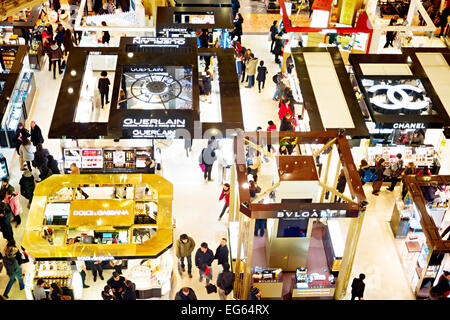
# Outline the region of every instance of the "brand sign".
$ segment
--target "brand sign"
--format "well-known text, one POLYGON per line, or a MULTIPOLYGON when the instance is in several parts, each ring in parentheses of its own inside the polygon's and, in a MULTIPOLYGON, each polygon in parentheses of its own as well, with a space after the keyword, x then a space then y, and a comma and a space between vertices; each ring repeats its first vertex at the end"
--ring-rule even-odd
POLYGON ((416 86, 405 84, 392 85, 386 84, 377 84, 367 89, 367 91, 373 95, 370 99, 372 105, 385 110, 392 111, 414 111, 418 111, 427 109, 429 105, 429 101, 425 97, 425 93, 423 89, 416 86))
POLYGON ((70 214, 68 220, 68 225, 71 227, 84 226, 99 226, 99 225, 120 227, 118 226, 130 226, 134 223, 133 206, 133 201, 131 200, 92 199, 85 200, 73 200, 70 204, 70 214))
POLYGON ((324 210, 316 210, 314 209, 310 211, 294 210, 279 210, 276 214, 276 218, 305 218, 303 219, 312 218, 337 218, 354 217, 358 217, 358 211, 338 210, 332 210, 328 209, 324 210))
POLYGON ((177 117, 165 119, 163 118, 139 118, 129 117, 124 119, 122 125, 123 129, 123 133, 126 138, 160 139, 174 139, 176 134, 177 129, 187 129, 187 118, 177 117))
POLYGON ((80 257, 77 257, 77 260, 80 261, 101 261, 114 260, 114 257, 112 256, 84 256, 80 257))
POLYGON ((425 129, 426 127, 424 123, 394 123, 392 127, 395 129, 425 129))
POLYGON ((173 47, 177 48, 186 45, 186 39, 184 38, 159 38, 139 37, 135 37, 132 42, 133 44, 142 46, 143 47, 173 47))
POLYGON ((167 68, 163 66, 123 66, 123 70, 124 72, 149 73, 156 73, 167 72, 167 68))

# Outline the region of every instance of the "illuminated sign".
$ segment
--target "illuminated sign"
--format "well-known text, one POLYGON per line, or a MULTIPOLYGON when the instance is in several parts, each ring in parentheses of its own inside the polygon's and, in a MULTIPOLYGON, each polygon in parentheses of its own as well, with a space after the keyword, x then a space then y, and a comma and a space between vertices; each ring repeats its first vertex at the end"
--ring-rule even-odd
POLYGON ((81 257, 77 257, 77 260, 80 261, 101 261, 114 260, 114 257, 112 256, 85 256, 81 257))
POLYGON ((313 209, 312 211, 290 210, 279 210, 276 214, 276 218, 337 218, 354 217, 358 217, 358 211, 346 210, 335 210, 327 209, 319 210, 313 209))
POLYGON ((375 106, 382 109, 392 111, 400 111, 403 109, 407 111, 418 111, 427 109, 430 103, 424 99, 424 90, 419 87, 406 84, 391 85, 385 84, 377 84, 367 89, 367 91, 374 95, 370 98, 370 102, 375 106), (380 94, 376 93, 380 92, 380 94))
POLYGON ((128 66, 123 66, 123 71, 126 72, 138 72, 136 73, 145 72, 158 73, 163 72, 167 72, 167 68, 162 66, 130 66, 126 65, 128 66))
POLYGON ((115 216, 128 215, 130 214, 128 210, 96 210, 98 211, 90 210, 74 210, 71 215, 78 216, 115 216))
POLYGON ((150 118, 142 118, 138 119, 134 118, 125 118, 122 125, 123 127, 125 137, 137 138, 146 139, 172 139, 176 138, 176 129, 186 129, 186 119, 177 118, 173 119, 150 118))
POLYGON ((184 119, 170 119, 166 120, 156 119, 142 119, 126 118, 123 122, 123 127, 130 127, 153 128, 161 127, 168 128, 184 128, 186 125, 186 120, 184 119))
POLYGON ((143 47, 173 47, 178 48, 178 47, 186 45, 186 39, 184 38, 158 38, 138 37, 134 37, 132 43, 138 45, 139 45, 143 47))
POLYGON ((397 129, 425 129, 426 127, 424 123, 394 123, 392 127, 392 128, 397 129))

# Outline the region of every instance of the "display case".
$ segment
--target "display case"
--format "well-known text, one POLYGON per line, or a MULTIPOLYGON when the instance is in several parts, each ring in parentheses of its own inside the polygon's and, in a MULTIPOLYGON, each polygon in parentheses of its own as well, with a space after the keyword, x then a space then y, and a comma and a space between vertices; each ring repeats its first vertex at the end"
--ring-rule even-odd
POLYGON ((396 160, 396 155, 400 153, 405 164, 409 162, 414 162, 416 166, 426 166, 430 167, 433 165, 435 156, 434 147, 431 145, 416 146, 396 145, 386 145, 379 144, 370 146, 369 145, 367 159, 369 165, 374 166, 378 158, 383 158, 392 164, 396 160))
POLYGON ((283 278, 282 269, 265 269, 257 267, 253 269, 252 278, 253 286, 258 288, 261 291, 263 299, 281 299, 283 296, 283 278))
POLYGON ((24 123, 28 116, 34 97, 36 89, 34 81, 33 72, 25 72, 19 84, 14 91, 5 113, 2 123, 1 135, 0 142, 1 146, 15 147, 15 135, 19 122, 24 123))
POLYGON ((401 199, 397 199, 395 203, 392 216, 390 221, 390 225, 391 229, 394 234, 395 238, 406 238, 408 234, 410 227, 411 209, 412 211, 411 204, 405 204, 401 199))
POLYGON ((295 279, 294 277, 293 281, 292 300, 311 299, 318 299, 329 300, 334 299, 335 285, 334 275, 329 275, 328 278, 325 274, 313 273, 309 273, 308 268, 302 267, 296 269, 295 279))
POLYGON ((70 173, 70 164, 75 163, 80 170, 81 173, 97 173, 144 172, 145 168, 145 160, 148 156, 153 158, 153 148, 118 149, 120 148, 114 149, 110 148, 67 148, 63 149, 64 160, 64 168, 66 173, 70 173))

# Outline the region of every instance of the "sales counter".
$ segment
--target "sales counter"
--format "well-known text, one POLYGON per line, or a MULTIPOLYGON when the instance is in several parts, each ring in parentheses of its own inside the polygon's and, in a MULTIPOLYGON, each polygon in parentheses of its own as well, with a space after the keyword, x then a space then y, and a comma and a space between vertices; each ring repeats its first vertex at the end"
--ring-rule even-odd
POLYGON ((106 265, 111 260, 123 260, 124 274, 129 273, 131 278, 139 279, 145 274, 149 276, 146 283, 135 284, 143 290, 141 294, 143 298, 158 297, 166 293, 170 286, 172 261, 170 257, 162 257, 172 245, 172 184, 158 175, 126 174, 82 175, 54 175, 37 184, 24 235, 22 245, 29 255, 33 265, 26 280, 26 286, 30 291, 36 278, 45 278, 49 282, 55 279, 72 291, 75 299, 79 299, 83 296, 80 287, 80 275, 74 270, 73 261, 85 261, 89 270, 91 261, 101 260, 106 265))

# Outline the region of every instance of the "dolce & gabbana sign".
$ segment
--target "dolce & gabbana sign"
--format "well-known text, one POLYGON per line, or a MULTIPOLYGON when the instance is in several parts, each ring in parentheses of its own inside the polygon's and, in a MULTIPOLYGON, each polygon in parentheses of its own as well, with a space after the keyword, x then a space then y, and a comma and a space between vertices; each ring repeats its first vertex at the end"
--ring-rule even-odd
POLYGON ((135 37, 132 41, 133 44, 142 46, 143 47, 174 47, 176 48, 181 47, 186 45, 186 39, 184 38, 159 38, 139 37, 135 37))

